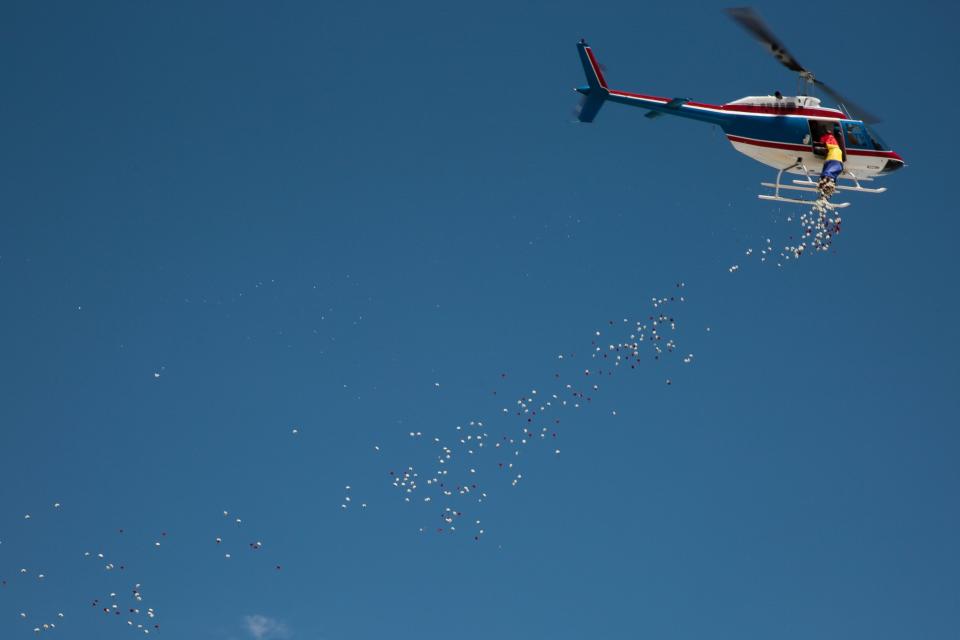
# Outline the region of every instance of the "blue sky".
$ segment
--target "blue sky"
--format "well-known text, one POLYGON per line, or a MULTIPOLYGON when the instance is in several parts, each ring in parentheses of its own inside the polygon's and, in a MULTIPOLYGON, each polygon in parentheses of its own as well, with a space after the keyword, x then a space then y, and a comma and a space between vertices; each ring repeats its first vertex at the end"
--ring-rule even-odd
POLYGON ((0 470, 0 637, 26 637, 48 620, 62 637, 114 639, 138 632, 100 609, 113 602, 156 609, 160 637, 193 638, 703 638, 944 638, 960 627, 957 394, 956 221, 944 124, 922 127, 916 112, 956 103, 954 9, 919 3, 850 3, 828 9, 841 44, 821 32, 822 18, 777 3, 757 7, 804 65, 884 118, 878 129, 910 165, 887 180, 888 194, 855 197, 833 251, 777 265, 757 258, 767 239, 779 249, 797 233, 796 211, 754 198, 770 171, 740 155, 712 127, 608 105, 592 126, 570 122, 582 73, 573 44, 586 36, 617 88, 716 102, 794 88, 796 81, 721 13, 722 4, 443 3, 43 3, 11 2, 0 13, 3 144, 0 148, 0 470), (388 471, 433 468, 429 437, 456 440, 456 426, 482 419, 494 438, 518 427, 500 408, 591 367, 591 340, 623 340, 622 320, 648 319, 653 297, 682 295, 673 305, 678 353, 605 378, 589 407, 564 410, 557 439, 523 454, 523 481, 515 488, 484 460, 481 474, 491 496, 463 518, 481 518, 485 535, 436 533, 434 506, 404 503, 388 471), (349 484, 352 508, 340 509, 349 484))

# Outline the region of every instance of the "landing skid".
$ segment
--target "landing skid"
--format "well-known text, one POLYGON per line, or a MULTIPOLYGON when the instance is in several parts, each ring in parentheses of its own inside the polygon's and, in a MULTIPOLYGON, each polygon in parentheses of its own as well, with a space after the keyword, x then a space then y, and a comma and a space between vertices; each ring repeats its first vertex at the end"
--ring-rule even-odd
MULTIPOLYGON (((815 193, 819 194, 818 184, 810 176, 816 174, 806 168, 799 160, 795 163, 778 171, 776 183, 764 182, 760 186, 774 189, 774 195, 759 194, 758 199, 814 206, 830 210, 841 209, 849 206, 850 202, 833 203, 822 197, 816 199, 794 198, 785 197, 780 195, 781 190, 797 191, 815 193), (782 184, 783 173, 800 168, 807 177, 805 180, 796 179, 792 180, 792 184, 782 184)), ((886 187, 876 188, 861 187, 859 179, 853 174, 845 171, 839 178, 853 181, 853 186, 837 184, 835 188, 839 191, 870 193, 880 194, 886 191, 886 187)), ((865 182, 870 178, 863 178, 865 182)))
MULTIPOLYGON (((862 187, 856 177, 851 174, 849 176, 842 174, 839 179, 850 179, 854 182, 854 186, 836 184, 836 190, 877 194, 884 193, 887 189, 886 187, 874 188, 870 188, 862 187)), ((794 185, 800 185, 811 186, 816 190, 817 183, 808 177, 808 180, 803 180, 795 179, 792 181, 794 185)), ((794 187, 788 187, 782 184, 782 188, 796 188, 794 187)))
POLYGON ((758 194, 758 198, 764 200, 790 203, 822 207, 829 210, 841 209, 850 206, 850 202, 836 203, 832 203, 823 199, 812 199, 790 198, 777 195, 758 194))

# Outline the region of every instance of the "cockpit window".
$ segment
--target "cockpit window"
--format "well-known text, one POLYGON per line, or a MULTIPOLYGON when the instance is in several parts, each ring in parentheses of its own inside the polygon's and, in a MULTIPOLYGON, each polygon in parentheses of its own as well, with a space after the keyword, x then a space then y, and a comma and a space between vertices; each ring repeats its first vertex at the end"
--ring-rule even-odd
POLYGON ((862 127, 857 124, 850 123, 845 125, 847 140, 847 144, 858 147, 865 146, 867 139, 867 137, 862 127))
POLYGON ((864 124, 864 129, 869 137, 873 147, 876 150, 888 150, 889 148, 882 139, 878 136, 874 130, 868 128, 864 124))

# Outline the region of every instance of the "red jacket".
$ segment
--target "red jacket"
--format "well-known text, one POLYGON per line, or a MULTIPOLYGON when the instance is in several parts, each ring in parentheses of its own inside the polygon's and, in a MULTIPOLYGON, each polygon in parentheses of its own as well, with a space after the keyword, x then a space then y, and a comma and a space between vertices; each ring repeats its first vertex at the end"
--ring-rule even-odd
POLYGON ((835 160, 842 163, 843 153, 835 137, 832 133, 828 132, 822 135, 819 141, 827 146, 827 152, 826 161, 835 160))

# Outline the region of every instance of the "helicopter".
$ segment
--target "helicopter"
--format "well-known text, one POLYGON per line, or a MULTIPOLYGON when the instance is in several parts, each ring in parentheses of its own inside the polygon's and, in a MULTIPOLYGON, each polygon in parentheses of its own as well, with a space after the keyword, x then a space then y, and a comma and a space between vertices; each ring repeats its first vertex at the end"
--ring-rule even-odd
POLYGON ((822 194, 816 199, 784 196, 781 192, 821 193, 814 177, 819 176, 827 153, 826 145, 818 141, 824 133, 832 133, 841 147, 844 168, 836 184, 837 191, 879 194, 886 191, 885 187, 871 188, 860 185, 902 168, 906 162, 867 125, 878 123, 878 118, 842 96, 804 67, 786 49, 754 10, 748 7, 726 9, 729 16, 752 35, 782 64, 799 75, 798 96, 784 96, 778 91, 773 95, 745 97, 720 105, 695 102, 687 98, 669 98, 609 89, 602 69, 589 45, 582 38, 577 47, 588 85, 574 89, 583 96, 577 111, 578 121, 591 123, 607 101, 647 109, 646 118, 672 115, 710 123, 720 127, 736 151, 777 170, 776 181, 760 183, 774 192, 757 194, 760 199, 799 204, 817 204, 828 209, 839 209, 849 206, 850 202, 830 202, 822 194), (820 99, 811 95, 815 86, 838 102, 840 109, 823 106, 820 99), (784 183, 784 174, 805 176, 784 183))

